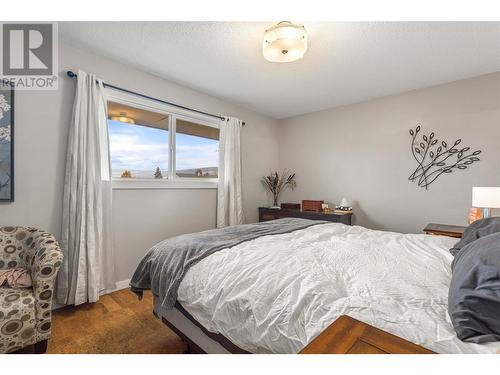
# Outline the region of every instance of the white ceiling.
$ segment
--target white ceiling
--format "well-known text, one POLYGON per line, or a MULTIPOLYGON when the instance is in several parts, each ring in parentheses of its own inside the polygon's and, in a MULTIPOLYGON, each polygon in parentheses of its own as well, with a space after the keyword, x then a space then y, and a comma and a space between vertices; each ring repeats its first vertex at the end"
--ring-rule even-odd
POLYGON ((91 22, 87 23, 67 22, 59 24, 60 38, 71 44, 186 86, 238 104, 275 118, 283 118, 402 92, 488 73, 500 70, 500 23, 417 22, 387 23, 304 23, 309 36, 309 50, 303 59, 292 63, 280 64, 267 62, 262 56, 261 45, 264 30, 275 22, 133 22, 91 22))

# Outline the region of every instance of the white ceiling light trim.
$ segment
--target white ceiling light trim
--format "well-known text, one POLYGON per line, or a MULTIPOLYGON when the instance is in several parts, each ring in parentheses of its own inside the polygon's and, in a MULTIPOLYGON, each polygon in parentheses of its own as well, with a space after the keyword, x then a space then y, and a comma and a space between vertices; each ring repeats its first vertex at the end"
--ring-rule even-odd
POLYGON ((263 43, 263 55, 269 62, 278 62, 282 63, 287 62, 291 62, 302 58, 307 50, 307 33, 303 25, 294 24, 288 21, 283 21, 265 31, 263 43))

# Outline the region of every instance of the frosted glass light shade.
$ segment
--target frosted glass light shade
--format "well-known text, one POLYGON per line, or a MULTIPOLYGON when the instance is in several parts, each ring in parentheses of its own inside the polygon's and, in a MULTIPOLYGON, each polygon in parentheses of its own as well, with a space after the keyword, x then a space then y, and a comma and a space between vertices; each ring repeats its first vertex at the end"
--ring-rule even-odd
POLYGON ((288 21, 283 21, 266 30, 265 33, 263 43, 263 55, 269 62, 290 62, 302 58, 307 50, 307 34, 304 26, 295 24, 288 21))
POLYGON ((472 187, 472 206, 479 208, 500 208, 500 187, 472 187))

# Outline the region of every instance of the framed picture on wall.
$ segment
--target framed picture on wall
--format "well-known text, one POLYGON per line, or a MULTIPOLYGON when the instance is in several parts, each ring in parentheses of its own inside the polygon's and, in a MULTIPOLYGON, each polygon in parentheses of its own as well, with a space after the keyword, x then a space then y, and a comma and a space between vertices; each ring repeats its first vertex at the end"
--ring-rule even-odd
POLYGON ((9 82, 0 80, 0 202, 10 202, 14 201, 14 91, 9 82))

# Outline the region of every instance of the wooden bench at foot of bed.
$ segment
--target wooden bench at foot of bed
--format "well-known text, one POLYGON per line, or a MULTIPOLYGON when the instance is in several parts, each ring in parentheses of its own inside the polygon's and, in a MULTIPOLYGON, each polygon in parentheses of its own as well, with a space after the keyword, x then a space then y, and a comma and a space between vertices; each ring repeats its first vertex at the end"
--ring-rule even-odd
POLYGON ((362 322, 345 315, 342 315, 317 337, 302 350, 299 354, 435 354, 434 352, 396 336, 362 322))

